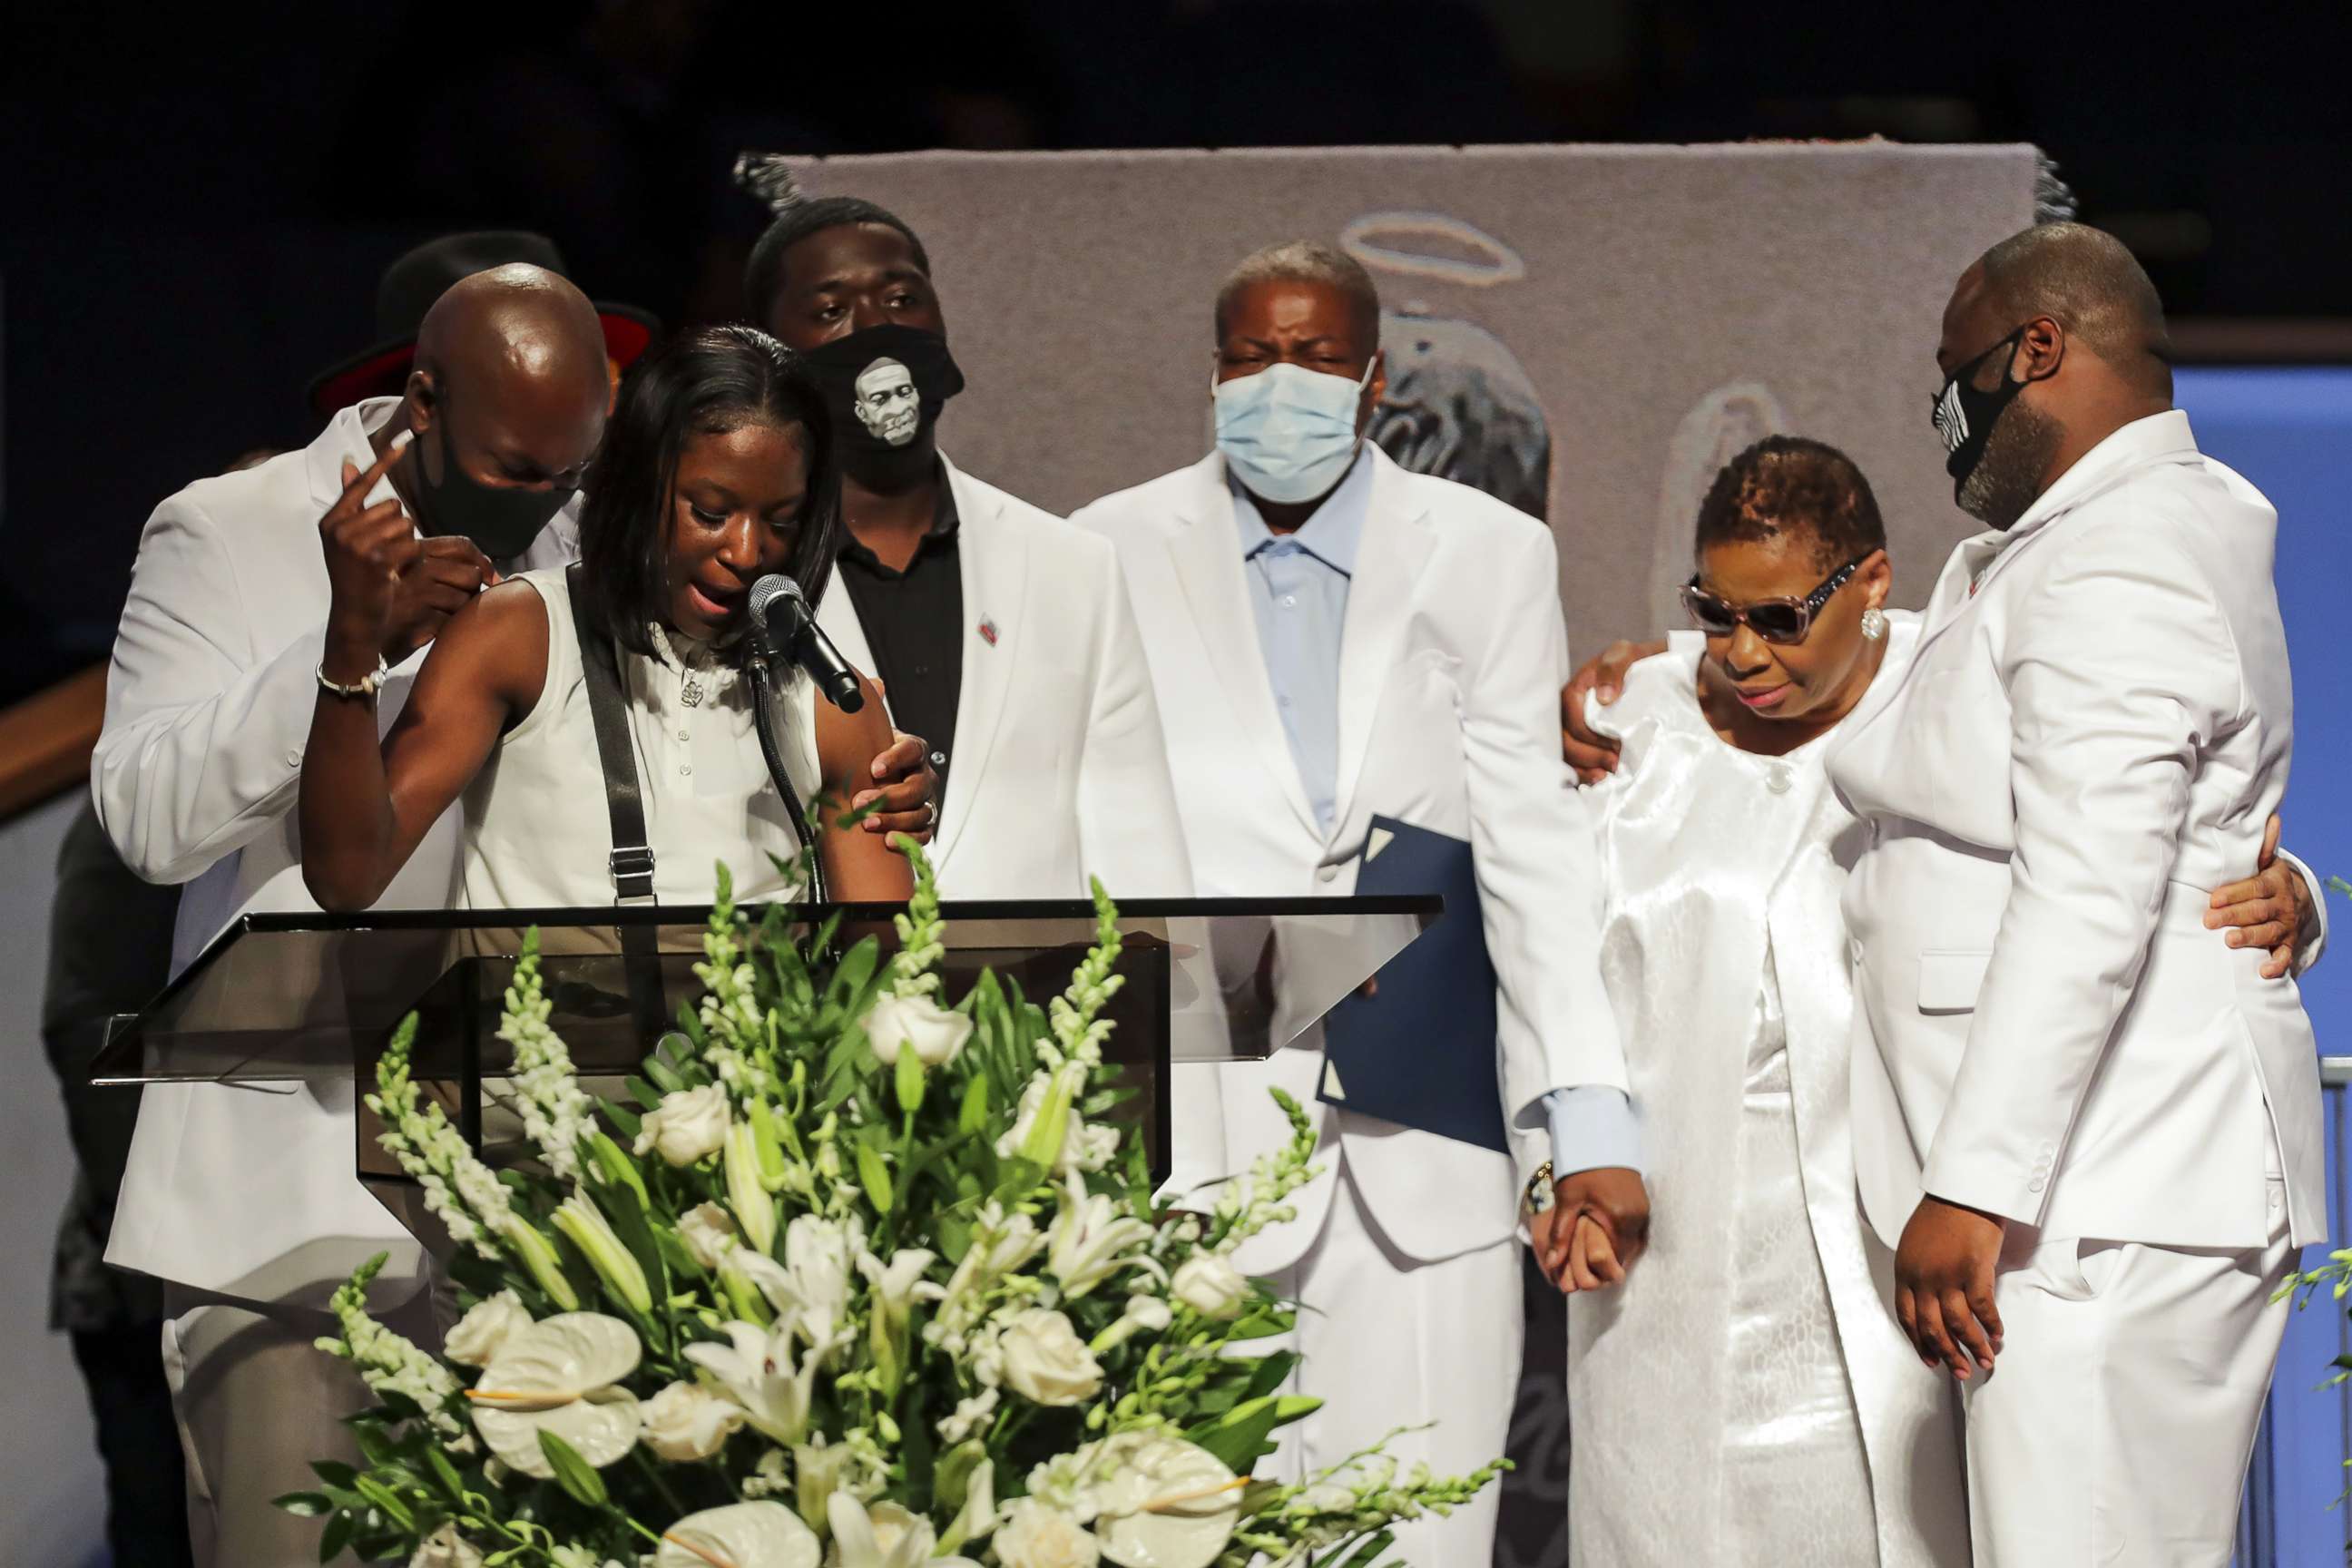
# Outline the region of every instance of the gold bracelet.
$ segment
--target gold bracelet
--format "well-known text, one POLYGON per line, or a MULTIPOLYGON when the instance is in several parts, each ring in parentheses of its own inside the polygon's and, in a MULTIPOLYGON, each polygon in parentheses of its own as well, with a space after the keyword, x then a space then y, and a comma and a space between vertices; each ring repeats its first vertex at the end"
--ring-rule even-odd
POLYGON ((1549 1210, 1554 1204, 1553 1162, 1546 1159, 1535 1169, 1523 1193, 1522 1201, 1525 1211, 1531 1215, 1549 1210))

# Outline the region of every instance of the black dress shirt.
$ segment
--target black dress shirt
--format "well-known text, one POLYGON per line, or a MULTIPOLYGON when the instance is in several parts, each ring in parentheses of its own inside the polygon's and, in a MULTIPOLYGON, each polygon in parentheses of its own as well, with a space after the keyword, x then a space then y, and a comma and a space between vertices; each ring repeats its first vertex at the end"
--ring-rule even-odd
POLYGON ((873 673, 887 688, 887 700, 898 729, 925 740, 943 803, 954 742, 963 652, 963 616, 958 517, 951 488, 942 473, 935 520, 903 572, 894 571, 853 538, 846 541, 838 560, 838 575, 856 609, 877 668, 873 673))

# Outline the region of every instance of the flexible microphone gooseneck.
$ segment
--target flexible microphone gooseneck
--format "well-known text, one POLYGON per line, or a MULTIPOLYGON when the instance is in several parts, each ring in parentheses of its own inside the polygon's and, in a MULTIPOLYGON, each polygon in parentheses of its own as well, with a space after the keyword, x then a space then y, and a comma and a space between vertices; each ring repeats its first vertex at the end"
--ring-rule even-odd
POLYGON ((754 581, 748 596, 751 640, 758 653, 772 661, 793 664, 809 674, 824 698, 846 714, 860 710, 864 700, 857 676, 818 626, 799 584, 782 574, 768 574, 754 581))
POLYGON ((816 626, 798 584, 780 574, 767 574, 754 582, 748 597, 749 630, 744 644, 746 673, 751 685, 755 727, 766 767, 807 854, 810 900, 821 904, 830 901, 811 818, 788 774, 773 729, 778 668, 798 667, 809 671, 819 690, 845 712, 856 712, 864 701, 856 677, 816 626))

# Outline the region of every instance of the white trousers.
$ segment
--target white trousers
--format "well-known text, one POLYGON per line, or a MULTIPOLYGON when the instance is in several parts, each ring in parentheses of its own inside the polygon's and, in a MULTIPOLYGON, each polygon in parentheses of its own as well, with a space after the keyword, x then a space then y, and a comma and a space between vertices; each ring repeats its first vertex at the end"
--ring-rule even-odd
POLYGON ((1996 1286, 2006 1342, 1991 1374, 1964 1385, 1974 1560, 1979 1568, 2228 1568, 2245 1473, 2290 1306, 2272 1301, 2298 1250, 2288 1247, 2284 1182, 2270 1182, 2271 1244, 2254 1250, 2198 1250, 2040 1237, 2015 1230, 1996 1286))
MULTIPOLYGON (((1402 1477, 1420 1462, 1439 1477, 1465 1474, 1504 1454, 1521 1365, 1524 1330, 1517 1240, 1511 1240, 1437 1263, 1418 1261, 1397 1251, 1379 1228, 1343 1163, 1324 1228, 1298 1263, 1273 1279, 1277 1291, 1300 1302, 1294 1344, 1302 1358, 1287 1391, 1323 1400, 1319 1410, 1277 1434, 1279 1447, 1259 1473, 1296 1485, 1405 1427, 1386 1445, 1402 1477)), ((1421 1568, 1491 1568, 1500 1498, 1499 1479, 1449 1518, 1430 1517, 1401 1527, 1388 1560, 1421 1568)))

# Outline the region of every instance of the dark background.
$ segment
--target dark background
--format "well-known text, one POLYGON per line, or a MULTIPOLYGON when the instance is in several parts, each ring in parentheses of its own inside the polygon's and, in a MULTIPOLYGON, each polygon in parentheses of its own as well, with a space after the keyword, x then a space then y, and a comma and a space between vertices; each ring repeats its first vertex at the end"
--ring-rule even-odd
MULTIPOLYGON (((1042 0, 956 6, 796 5, 784 0, 498 0, 193 5, 60 2, 8 15, 0 51, 0 705, 106 655, 142 522, 163 495, 257 446, 299 446, 315 431, 301 390, 318 369, 368 344, 377 270, 416 240, 457 227, 531 226, 553 236, 591 295, 640 303, 669 322, 734 315, 741 258, 763 215, 726 181, 741 146, 803 152, 1882 136, 1914 142, 2033 141, 2054 156, 2084 211, 2138 249, 2178 317, 2325 317, 2341 312, 2352 233, 2345 72, 2352 15, 2337 6, 2208 8, 2183 32, 2149 7, 1947 4, 1904 16, 1850 0, 1790 5, 1515 0, 1042 0)), ((1118 322, 1108 321, 1101 374, 1118 374, 1118 322)), ((957 258, 935 258, 951 309, 957 258)), ((1086 240, 1039 233, 1044 248, 1086 240)))

